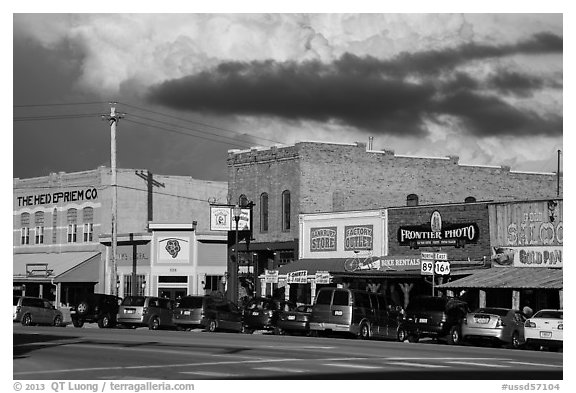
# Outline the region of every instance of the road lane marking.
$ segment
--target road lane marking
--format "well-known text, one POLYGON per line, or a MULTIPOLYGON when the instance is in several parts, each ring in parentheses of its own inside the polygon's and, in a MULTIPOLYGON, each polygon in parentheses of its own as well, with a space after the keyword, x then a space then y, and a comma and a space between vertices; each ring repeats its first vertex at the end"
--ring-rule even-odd
POLYGON ((308 371, 309 370, 295 369, 286 368, 274 367, 262 367, 260 368, 253 368, 253 370, 257 370, 270 371, 278 372, 285 373, 283 372, 294 373, 300 373, 308 371))
POLYGON ((218 372, 206 371, 193 371, 189 372, 180 372, 180 374, 184 374, 201 375, 211 377, 230 377, 237 376, 234 374, 222 373, 218 372))
POLYGON ((331 363, 322 363, 322 365, 327 366, 331 366, 349 368, 371 369, 380 369, 384 367, 380 366, 374 366, 355 364, 349 364, 331 363))
POLYGON ((440 365, 436 365, 419 363, 401 362, 389 362, 386 364, 390 364, 404 366, 420 367, 429 368, 447 368, 450 366, 440 365))
POLYGON ((542 367, 550 367, 563 368, 563 365, 544 364, 540 363, 519 362, 517 361, 509 361, 508 363, 523 365, 528 365, 542 367))
POLYGON ((332 346, 283 346, 265 345, 256 347, 257 348, 265 348, 284 349, 288 349, 293 350, 291 349, 302 350, 312 349, 310 350, 318 349, 322 349, 331 350, 336 348, 332 346))
POLYGON ((446 363, 455 364, 465 365, 476 366, 484 367, 503 368, 508 368, 511 366, 506 365, 502 365, 483 363, 472 362, 458 361, 450 361, 446 363))

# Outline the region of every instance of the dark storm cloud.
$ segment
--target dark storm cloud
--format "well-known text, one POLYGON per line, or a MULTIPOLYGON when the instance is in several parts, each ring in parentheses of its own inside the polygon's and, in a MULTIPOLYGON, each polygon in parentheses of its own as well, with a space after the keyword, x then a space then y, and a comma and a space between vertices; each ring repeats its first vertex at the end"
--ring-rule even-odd
POLYGON ((346 54, 331 64, 311 61, 301 63, 268 61, 240 62, 226 62, 208 71, 163 83, 150 89, 149 98, 152 102, 178 109, 210 112, 218 114, 268 116, 294 120, 334 121, 377 133, 404 135, 425 133, 424 118, 433 119, 444 113, 461 119, 471 133, 478 135, 561 134, 561 117, 542 117, 532 112, 522 111, 497 98, 502 92, 523 96, 543 87, 543 82, 536 77, 510 72, 497 73, 485 82, 467 74, 454 71, 457 66, 473 61, 519 54, 538 55, 562 52, 562 38, 548 33, 542 33, 515 44, 493 45, 468 44, 453 48, 400 55, 390 60, 383 60, 346 54))

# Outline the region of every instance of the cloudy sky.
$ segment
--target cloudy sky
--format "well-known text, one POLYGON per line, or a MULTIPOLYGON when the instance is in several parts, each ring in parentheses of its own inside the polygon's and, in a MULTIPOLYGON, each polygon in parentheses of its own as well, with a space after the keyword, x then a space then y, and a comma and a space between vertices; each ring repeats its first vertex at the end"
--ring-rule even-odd
POLYGON ((314 14, 183 14, 17 14, 13 15, 13 177, 43 176, 51 172, 85 170, 109 164, 110 128, 99 114, 110 113, 109 101, 117 101, 116 108, 125 115, 118 125, 118 167, 147 169, 160 174, 187 175, 202 179, 225 180, 227 150, 311 140, 350 143, 374 137, 374 149, 394 150, 397 154, 428 156, 458 155, 462 164, 509 165, 514 170, 556 172, 558 148, 563 150, 563 14, 394 14, 390 13, 314 14))

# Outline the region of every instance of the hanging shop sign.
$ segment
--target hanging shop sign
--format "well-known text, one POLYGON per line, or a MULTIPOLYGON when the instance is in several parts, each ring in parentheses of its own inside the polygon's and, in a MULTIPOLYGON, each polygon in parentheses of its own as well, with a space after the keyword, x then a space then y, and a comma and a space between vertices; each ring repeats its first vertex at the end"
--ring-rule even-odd
POLYGON ((329 272, 327 271, 317 271, 315 274, 315 278, 314 280, 316 284, 329 284, 331 281, 331 276, 329 272))
POLYGON ((444 222, 439 212, 435 210, 431 216, 430 223, 420 225, 406 226, 400 226, 397 235, 398 243, 402 246, 408 246, 412 248, 442 246, 447 246, 462 247, 468 243, 477 243, 479 235, 479 226, 475 223, 456 223, 444 222))
MULTIPOLYGON (((233 207, 229 206, 210 206, 210 231, 229 231, 236 230, 236 222, 233 213, 233 207)), ((251 222, 251 218, 250 209, 243 208, 241 211, 240 218, 238 222, 238 231, 250 230, 251 222)))
POLYGON ((307 270, 299 270, 301 271, 297 271, 291 272, 287 274, 286 283, 289 284, 306 284, 307 282, 308 273, 307 270))
POLYGON ((265 283, 268 284, 268 283, 272 284, 276 283, 277 284, 279 280, 279 271, 277 270, 265 270, 265 283))
POLYGON ((345 226, 344 237, 344 251, 359 250, 373 250, 373 225, 353 225, 351 226, 345 226))
POLYGON ((337 247, 337 227, 319 227, 317 228, 310 228, 310 251, 315 252, 336 251, 337 247))

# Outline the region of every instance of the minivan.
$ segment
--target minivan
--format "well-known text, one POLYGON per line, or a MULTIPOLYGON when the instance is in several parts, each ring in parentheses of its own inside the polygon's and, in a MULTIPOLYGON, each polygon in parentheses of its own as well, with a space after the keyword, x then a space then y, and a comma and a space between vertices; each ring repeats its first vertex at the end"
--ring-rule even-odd
POLYGON ((133 327, 144 326, 148 326, 150 330, 156 330, 167 327, 174 327, 172 320, 172 303, 170 299, 166 298, 143 296, 127 296, 122 302, 119 308, 117 318, 117 323, 122 326, 133 327))
POLYGON ((224 298, 217 297, 206 295, 204 296, 192 295, 190 296, 185 296, 178 300, 173 311, 173 323, 176 327, 185 329, 204 328, 211 332, 218 330, 227 330, 242 331, 242 311, 233 303, 224 298))
POLYGON ((415 296, 409 303, 405 314, 405 318, 400 328, 400 335, 412 342, 416 342, 423 337, 429 337, 437 339, 447 339, 448 344, 461 344, 461 324, 467 313, 469 311, 467 303, 456 298, 447 297, 425 296, 415 296))
POLYGON ((23 296, 15 300, 15 309, 13 317, 13 321, 21 321, 22 325, 27 326, 37 324, 41 324, 57 326, 63 326, 63 315, 61 311, 57 310, 55 306, 48 300, 40 298, 23 296))
POLYGON ((316 297, 310 318, 309 327, 312 334, 335 332, 345 332, 364 339, 375 337, 398 339, 398 328, 399 322, 396 313, 387 310, 387 301, 383 295, 361 290, 338 288, 325 288, 320 289, 316 297))

